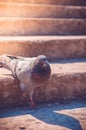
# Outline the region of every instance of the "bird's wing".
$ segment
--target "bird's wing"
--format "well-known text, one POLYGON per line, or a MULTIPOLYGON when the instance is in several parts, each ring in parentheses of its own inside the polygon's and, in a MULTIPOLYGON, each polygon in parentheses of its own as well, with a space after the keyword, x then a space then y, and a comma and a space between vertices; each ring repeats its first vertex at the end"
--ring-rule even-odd
MULTIPOLYGON (((32 64, 35 60, 37 58, 27 58, 23 60, 17 60, 17 65, 14 67, 16 68, 15 71, 16 75, 20 81, 21 82, 26 84, 30 83, 30 78, 31 74, 32 64)), ((14 63, 13 62, 13 64, 14 64, 14 63)))

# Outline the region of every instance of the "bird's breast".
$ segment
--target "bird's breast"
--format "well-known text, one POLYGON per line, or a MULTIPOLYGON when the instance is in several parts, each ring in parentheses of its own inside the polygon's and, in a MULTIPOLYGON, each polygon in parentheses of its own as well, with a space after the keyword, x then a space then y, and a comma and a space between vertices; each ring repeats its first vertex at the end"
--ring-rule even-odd
POLYGON ((38 83, 42 83, 46 82, 49 78, 51 73, 51 70, 50 69, 44 70, 43 69, 39 70, 37 69, 35 70, 36 69, 32 70, 31 75, 32 80, 38 83))

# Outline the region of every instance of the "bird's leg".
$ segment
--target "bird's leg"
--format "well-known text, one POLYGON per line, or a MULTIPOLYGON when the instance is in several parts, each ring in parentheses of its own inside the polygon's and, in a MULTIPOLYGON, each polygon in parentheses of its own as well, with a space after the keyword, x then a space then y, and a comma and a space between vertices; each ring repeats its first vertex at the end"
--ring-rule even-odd
POLYGON ((30 108, 35 109, 33 108, 37 108, 36 107, 35 103, 33 99, 30 99, 30 108))
POLYGON ((36 107, 33 97, 34 91, 33 89, 30 93, 30 108, 32 109, 36 109, 36 107))

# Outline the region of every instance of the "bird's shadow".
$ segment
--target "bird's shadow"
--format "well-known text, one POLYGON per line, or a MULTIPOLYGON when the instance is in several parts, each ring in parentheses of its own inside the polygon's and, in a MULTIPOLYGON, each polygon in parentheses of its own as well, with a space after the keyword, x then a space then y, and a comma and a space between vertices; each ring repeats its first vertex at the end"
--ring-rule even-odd
POLYGON ((71 106, 70 107, 66 105, 64 106, 63 104, 61 108, 61 104, 59 108, 58 105, 59 104, 51 104, 51 106, 48 106, 44 104, 44 105, 39 106, 39 109, 37 110, 30 110, 26 107, 22 108, 18 108, 9 110, 1 110, 0 113, 0 118, 11 117, 24 115, 28 115, 28 114, 34 117, 39 120, 44 122, 48 124, 61 126, 64 127, 68 128, 72 130, 82 130, 79 120, 71 116, 66 114, 60 113, 61 110, 71 110, 75 108, 81 108, 86 107, 86 103, 83 105, 75 106, 74 104, 71 106))

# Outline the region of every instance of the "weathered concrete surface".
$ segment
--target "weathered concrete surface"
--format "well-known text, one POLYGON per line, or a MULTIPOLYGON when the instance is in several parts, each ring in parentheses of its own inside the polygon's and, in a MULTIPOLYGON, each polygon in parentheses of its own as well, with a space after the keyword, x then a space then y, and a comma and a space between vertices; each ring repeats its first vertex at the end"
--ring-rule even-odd
POLYGON ((25 36, 25 35, 27 36, 31 36, 31 35, 35 36, 40 35, 86 35, 86 19, 70 19, 62 18, 64 19, 60 18, 44 18, 46 19, 42 18, 20 18, 16 17, 16 18, 9 17, 7 18, 5 17, 3 18, 4 17, 0 18, 0 35, 5 36, 22 36, 20 35, 25 36))
POLYGON ((31 3, 38 4, 36 3, 43 4, 57 4, 60 5, 58 4, 67 5, 86 5, 86 1, 84 0, 42 0, 44 1, 40 0, 0 0, 0 2, 13 2, 17 3, 15 2, 22 3, 31 3))
POLYGON ((40 109, 36 110, 32 110, 32 111, 28 109, 28 107, 23 108, 19 108, 3 110, 0 111, 0 129, 3 130, 86 130, 86 101, 75 101, 70 103, 64 104, 56 103, 58 102, 51 104, 44 104, 37 107, 40 109))
MULTIPOLYGON (((56 63, 51 63, 51 65, 52 73, 50 78, 46 86, 42 86, 42 87, 36 89, 34 96, 35 101, 38 102, 43 102, 60 101, 66 101, 72 99, 81 99, 86 98, 86 59, 82 60, 73 60, 63 61, 56 63)), ((12 76, 10 72, 10 71, 1 68, 0 71, 0 106, 1 108, 6 107, 7 109, 7 107, 24 105, 28 103, 29 103, 29 99, 25 97, 25 96, 21 91, 18 85, 12 76)))
POLYGON ((16 55, 27 56, 31 57, 41 55, 39 54, 43 54, 46 55, 48 59, 53 61, 54 60, 69 58, 86 58, 86 36, 44 36, 28 37, 24 36, 26 37, 0 37, 0 55, 5 54, 11 54, 16 55))
POLYGON ((16 4, 12 3, 0 3, 0 16, 3 17, 3 16, 6 17, 21 17, 36 18, 86 18, 86 8, 85 6, 81 7, 83 6, 69 6, 53 5, 48 5, 32 4, 20 4, 16 3, 18 4, 14 3, 16 4))

